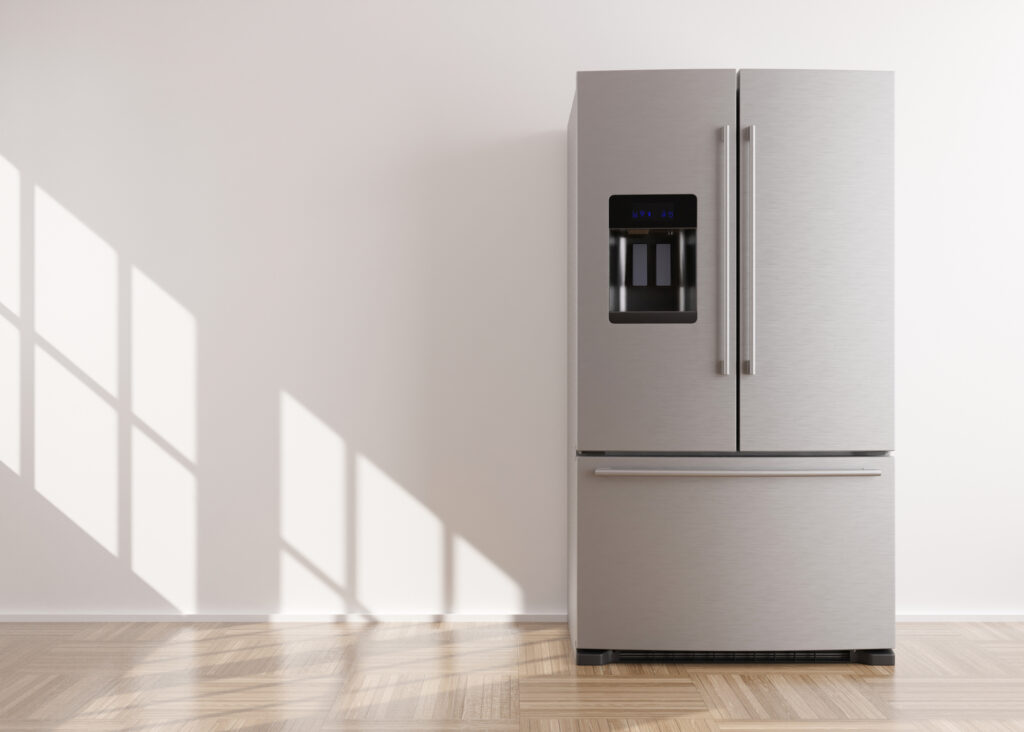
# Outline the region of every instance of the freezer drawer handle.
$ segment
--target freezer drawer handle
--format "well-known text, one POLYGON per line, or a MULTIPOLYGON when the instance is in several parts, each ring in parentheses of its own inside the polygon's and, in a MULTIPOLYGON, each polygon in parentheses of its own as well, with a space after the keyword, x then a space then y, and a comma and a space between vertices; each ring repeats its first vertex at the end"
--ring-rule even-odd
POLYGON ((721 275, 720 290, 720 312, 721 322, 720 345, 720 360, 719 369, 722 375, 728 376, 730 372, 730 256, 729 248, 730 238, 730 125, 726 124, 723 129, 723 164, 721 176, 722 186, 722 201, 720 202, 722 214, 721 228, 722 234, 720 270, 721 275))
POLYGON ((751 124, 748 128, 748 144, 747 189, 748 214, 747 221, 747 276, 748 280, 747 295, 746 356, 744 369, 748 375, 755 375, 756 329, 756 279, 755 275, 756 259, 756 230, 755 226, 756 206, 756 173, 755 126, 751 124))
POLYGON ((596 476, 613 477, 722 477, 726 478, 749 477, 877 477, 882 475, 882 471, 875 469, 794 470, 710 470, 688 469, 641 469, 619 468, 598 468, 593 471, 596 476))

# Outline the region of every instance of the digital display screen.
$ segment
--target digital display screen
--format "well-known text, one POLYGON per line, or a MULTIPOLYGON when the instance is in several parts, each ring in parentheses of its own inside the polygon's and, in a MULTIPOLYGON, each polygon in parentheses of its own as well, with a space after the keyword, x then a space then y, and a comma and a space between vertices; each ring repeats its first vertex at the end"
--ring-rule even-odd
POLYGON ((679 229, 696 227, 697 209, 697 200, 694 194, 657 194, 617 195, 609 196, 609 227, 615 229, 679 229))
POLYGON ((631 207, 631 217, 633 221, 644 223, 674 223, 675 217, 675 208, 673 203, 667 203, 645 202, 641 201, 631 207))

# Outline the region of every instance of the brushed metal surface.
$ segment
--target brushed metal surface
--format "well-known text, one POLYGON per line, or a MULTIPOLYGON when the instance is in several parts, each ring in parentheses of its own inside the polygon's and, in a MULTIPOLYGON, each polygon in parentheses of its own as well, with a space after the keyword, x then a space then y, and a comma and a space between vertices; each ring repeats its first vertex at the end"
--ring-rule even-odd
POLYGON ((893 462, 892 457, 748 458, 578 458, 578 601, 574 621, 577 647, 643 650, 812 650, 892 647, 894 640, 894 529, 893 462), (687 470, 878 470, 879 477, 692 477, 658 478, 595 476, 593 471, 604 468, 687 470))
MULTIPOLYGON (((756 125, 756 201, 750 199, 749 169, 743 173, 745 210, 755 210, 756 270, 751 272, 756 293, 756 375, 740 375, 740 449, 746 451, 888 451, 894 449, 893 343, 894 265, 893 238, 893 76, 890 72, 741 70, 739 78, 741 131, 756 125)), ((754 354, 745 351, 740 357, 750 361, 754 354)))
POLYGON ((578 450, 736 450, 736 381, 719 373, 719 271, 723 197, 721 128, 724 121, 736 118, 736 75, 734 70, 582 72, 577 75, 577 280, 578 450), (694 194, 697 198, 697 321, 693 323, 609 323, 609 286, 608 199, 614 194, 694 194))

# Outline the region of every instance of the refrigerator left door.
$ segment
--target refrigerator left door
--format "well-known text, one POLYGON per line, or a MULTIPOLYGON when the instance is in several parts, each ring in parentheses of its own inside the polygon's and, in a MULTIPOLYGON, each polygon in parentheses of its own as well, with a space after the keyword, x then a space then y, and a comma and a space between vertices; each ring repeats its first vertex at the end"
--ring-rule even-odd
POLYGON ((577 390, 577 451, 732 451, 737 450, 735 334, 735 188, 736 70, 585 72, 578 74, 576 106, 569 133, 577 167, 570 174, 570 247, 574 247, 570 334, 576 338, 573 380, 577 390))

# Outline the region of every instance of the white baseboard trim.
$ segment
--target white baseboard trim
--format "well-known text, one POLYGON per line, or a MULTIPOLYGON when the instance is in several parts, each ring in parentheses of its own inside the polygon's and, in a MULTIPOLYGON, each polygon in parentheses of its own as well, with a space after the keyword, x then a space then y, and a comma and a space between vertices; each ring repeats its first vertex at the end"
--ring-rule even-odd
POLYGON ((896 622, 1024 622, 1024 615, 1000 615, 992 614, 964 615, 942 614, 916 615, 909 614, 905 615, 896 615, 896 622))
POLYGON ((0 614, 0 623, 27 623, 134 622, 233 623, 398 623, 404 622, 497 623, 563 623, 567 621, 567 614, 412 614, 406 615, 336 614, 282 614, 57 614, 0 614))
MULTIPOLYGON (((567 623, 567 615, 563 613, 543 614, 355 614, 281 614, 0 614, 0 623, 27 623, 136 622, 229 623, 396 623, 427 622, 465 623, 567 623)), ((936 614, 920 615, 903 614, 895 616, 898 623, 927 622, 1024 622, 1024 615, 966 615, 936 614)))

